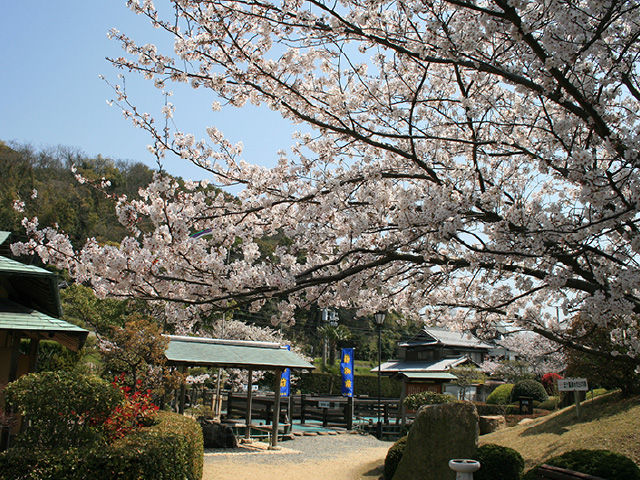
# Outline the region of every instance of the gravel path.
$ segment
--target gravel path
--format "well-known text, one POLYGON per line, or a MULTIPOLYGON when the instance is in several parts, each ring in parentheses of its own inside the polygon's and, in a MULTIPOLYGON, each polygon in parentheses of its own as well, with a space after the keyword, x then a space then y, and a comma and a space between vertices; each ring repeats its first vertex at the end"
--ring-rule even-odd
POLYGON ((292 440, 280 442, 278 450, 268 450, 266 444, 258 443, 231 450, 205 450, 203 480, 273 480, 282 478, 312 480, 351 480, 362 479, 375 480, 381 476, 385 456, 392 443, 380 441, 370 435, 348 434, 339 435, 309 436, 299 436, 292 440))

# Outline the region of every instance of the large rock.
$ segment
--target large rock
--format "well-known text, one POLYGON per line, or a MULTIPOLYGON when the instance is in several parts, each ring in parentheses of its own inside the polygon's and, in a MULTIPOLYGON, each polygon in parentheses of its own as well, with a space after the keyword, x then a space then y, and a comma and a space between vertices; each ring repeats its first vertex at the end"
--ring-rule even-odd
POLYGON ((237 447, 237 441, 232 429, 230 426, 208 420, 199 419, 202 428, 204 448, 233 448, 237 447))
POLYGON ((506 421, 504 416, 498 415, 493 416, 479 416, 479 431, 480 435, 492 433, 498 430, 506 427, 506 421))
POLYGON ((392 480, 455 480, 457 474, 448 467, 449 460, 456 458, 472 458, 478 442, 478 416, 475 406, 470 403, 451 403, 421 407, 409 433, 403 456, 392 480))

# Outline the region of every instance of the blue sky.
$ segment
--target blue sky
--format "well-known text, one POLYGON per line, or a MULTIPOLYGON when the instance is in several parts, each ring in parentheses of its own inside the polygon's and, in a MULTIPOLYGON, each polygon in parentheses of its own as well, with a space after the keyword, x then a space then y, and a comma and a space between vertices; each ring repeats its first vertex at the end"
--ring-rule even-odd
MULTIPOLYGON (((0 78, 0 140, 31 144, 37 148, 54 147, 58 145, 77 147, 90 157, 101 154, 106 158, 141 161, 155 168, 155 159, 145 148, 150 142, 147 133, 135 128, 123 117, 119 108, 106 104, 113 96, 112 90, 98 75, 102 75, 112 83, 117 83, 119 72, 104 58, 122 55, 120 44, 107 38, 107 32, 114 27, 127 34, 139 43, 155 43, 158 31, 151 28, 144 17, 135 15, 127 9, 125 0, 8 0, 2 2, 0 8, 0 57, 3 63, 0 78)), ((243 158, 249 162, 269 166, 275 163, 278 149, 288 150, 292 143, 291 132, 297 129, 266 108, 225 109, 221 112, 213 112, 210 107, 213 98, 209 92, 168 86, 175 94, 171 100, 176 106, 176 120, 180 129, 194 134, 197 139, 205 138, 205 126, 216 125, 232 142, 243 141, 245 148, 243 158)), ((161 92, 137 75, 125 72, 128 91, 137 105, 157 118, 163 103, 161 92)), ((207 178, 206 173, 177 158, 166 158, 164 168, 171 173, 193 179, 207 178)), ((160 39, 171 46, 174 40, 165 33, 160 39)))

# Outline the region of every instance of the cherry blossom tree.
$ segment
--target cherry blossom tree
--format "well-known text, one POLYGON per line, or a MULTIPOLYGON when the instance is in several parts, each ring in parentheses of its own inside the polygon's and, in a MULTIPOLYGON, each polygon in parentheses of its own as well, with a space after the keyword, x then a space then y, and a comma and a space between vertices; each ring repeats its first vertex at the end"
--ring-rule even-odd
POLYGON ((68 269, 78 280, 89 281, 100 295, 144 298, 172 305, 177 322, 202 309, 226 309, 245 303, 257 308, 268 299, 279 299, 279 320, 288 321, 297 307, 316 301, 320 306, 357 307, 361 316, 385 309, 437 319, 439 323, 488 331, 500 319, 564 345, 633 363, 640 364, 638 330, 640 272, 638 264, 640 97, 638 78, 640 14, 637 0, 479 0, 363 1, 173 0, 157 10, 151 1, 129 0, 128 7, 174 39, 173 52, 113 30, 110 34, 123 45, 123 57, 111 59, 116 67, 143 75, 163 91, 176 82, 201 90, 215 110, 252 104, 271 109, 300 127, 290 152, 279 151, 277 166, 268 169, 243 160, 241 144, 232 145, 217 126, 207 127, 208 138, 200 140, 172 123, 177 106, 166 101, 159 119, 138 110, 123 85, 115 85, 115 101, 136 126, 148 130, 159 162, 172 153, 206 169, 217 186, 243 185, 238 200, 189 182, 184 190, 166 176, 158 175, 139 200, 119 199, 118 216, 131 232, 117 247, 90 241, 77 252, 62 232, 39 228, 35 219, 24 222, 33 239, 16 251, 34 250, 46 261, 68 269), (613 341, 626 353, 599 350, 581 342, 591 326, 609 329, 613 341), (260 255, 256 239, 279 233, 291 240, 269 256, 260 255), (556 307, 566 320, 578 314, 589 321, 572 335, 556 318, 556 307), (154 223, 151 231, 138 231, 142 219, 154 223), (190 236, 205 228, 211 232, 206 239, 190 236))

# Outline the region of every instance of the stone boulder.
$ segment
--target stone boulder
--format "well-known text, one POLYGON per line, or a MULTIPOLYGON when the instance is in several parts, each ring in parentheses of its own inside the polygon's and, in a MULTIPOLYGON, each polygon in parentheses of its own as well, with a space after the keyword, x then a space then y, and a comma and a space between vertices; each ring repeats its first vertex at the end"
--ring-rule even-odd
POLYGON ((230 426, 226 425, 206 419, 199 419, 199 422, 202 428, 204 448, 237 448, 237 441, 232 429, 230 426))
POLYGON ((506 421, 504 416, 498 415, 493 416, 479 416, 479 431, 480 435, 491 433, 506 427, 506 421))
POLYGON ((471 458, 476 449, 479 435, 477 407, 470 403, 449 403, 440 405, 432 405, 421 407, 409 432, 406 447, 395 474, 392 480, 456 480, 456 473, 449 468, 448 464, 449 460, 459 458, 471 458))

